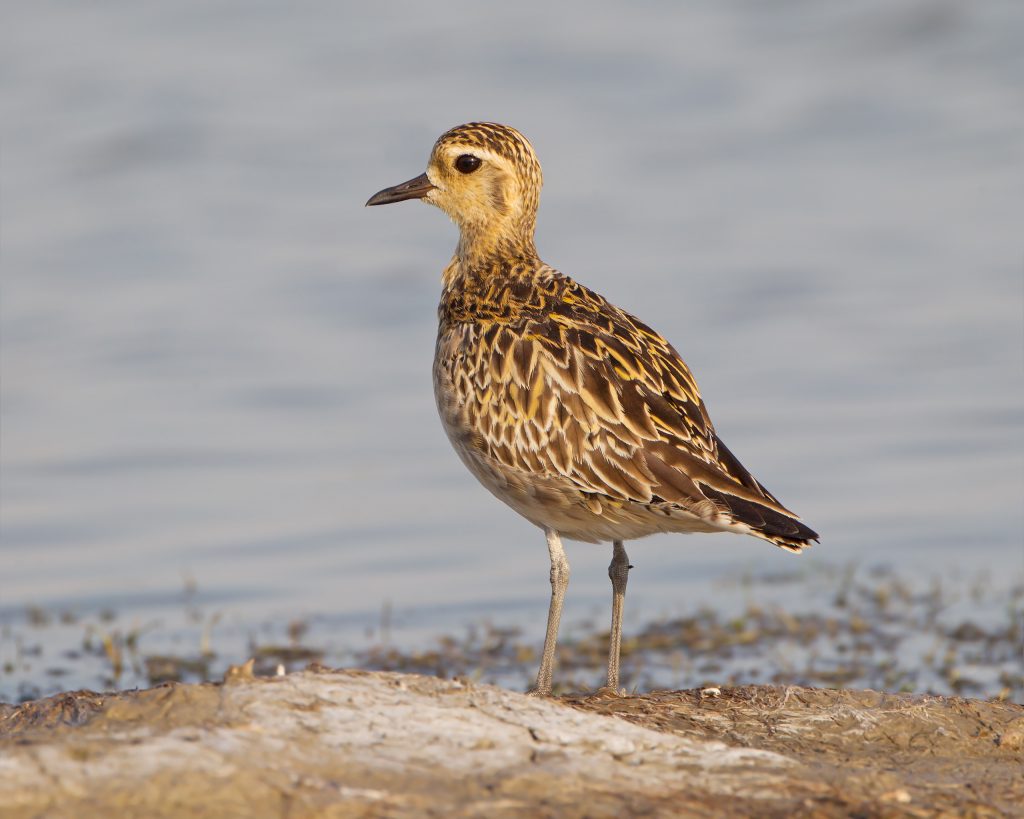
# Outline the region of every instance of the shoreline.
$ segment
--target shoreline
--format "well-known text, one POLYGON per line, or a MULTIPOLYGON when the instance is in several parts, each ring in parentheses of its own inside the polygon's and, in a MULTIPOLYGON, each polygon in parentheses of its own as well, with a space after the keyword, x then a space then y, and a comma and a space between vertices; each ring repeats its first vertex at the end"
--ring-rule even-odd
POLYGON ((254 677, 250 664, 233 668, 222 683, 168 683, 154 688, 105 694, 70 692, 16 706, 0 706, 0 802, 11 819, 41 815, 252 816, 568 816, 629 814, 674 815, 840 816, 1003 815, 1024 805, 1024 705, 949 697, 779 686, 745 686, 624 696, 608 691, 544 699, 465 681, 395 673, 317 668, 276 677, 254 677))

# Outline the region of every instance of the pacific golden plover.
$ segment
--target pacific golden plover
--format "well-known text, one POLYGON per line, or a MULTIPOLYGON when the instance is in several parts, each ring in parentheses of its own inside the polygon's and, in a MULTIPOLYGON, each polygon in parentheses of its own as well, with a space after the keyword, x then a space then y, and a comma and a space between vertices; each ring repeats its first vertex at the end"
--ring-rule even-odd
POLYGON ((551 597, 543 656, 534 691, 550 695, 556 640, 570 570, 560 539, 613 543, 609 574, 614 589, 607 686, 618 690, 622 608, 630 565, 622 542, 660 532, 734 532, 753 535, 797 554, 818 536, 775 498, 742 465, 717 436, 690 370, 664 337, 596 293, 545 264, 537 255, 533 238, 542 180, 541 167, 529 141, 512 127, 477 121, 448 130, 435 142, 425 174, 371 196, 368 206, 419 198, 440 208, 456 222, 461 232, 455 254, 444 271, 433 373, 437 406, 448 437, 465 465, 490 492, 545 532, 550 558, 551 597))

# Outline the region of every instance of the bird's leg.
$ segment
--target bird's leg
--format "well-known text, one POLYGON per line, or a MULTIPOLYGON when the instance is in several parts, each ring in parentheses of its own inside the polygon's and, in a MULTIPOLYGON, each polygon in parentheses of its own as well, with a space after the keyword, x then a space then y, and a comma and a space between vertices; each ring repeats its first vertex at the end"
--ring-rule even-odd
POLYGON ((563 603, 569 580, 569 565, 558 533, 550 529, 545 530, 551 565, 550 570, 550 579, 552 590, 542 659, 534 693, 541 696, 551 695, 554 657, 563 603))
POLYGON ((613 589, 612 618, 609 652, 607 686, 617 692, 619 684, 619 669, 621 638, 622 617, 626 587, 628 579, 628 573, 631 568, 627 554, 621 541, 615 541, 613 547, 613 557, 608 570, 613 589))

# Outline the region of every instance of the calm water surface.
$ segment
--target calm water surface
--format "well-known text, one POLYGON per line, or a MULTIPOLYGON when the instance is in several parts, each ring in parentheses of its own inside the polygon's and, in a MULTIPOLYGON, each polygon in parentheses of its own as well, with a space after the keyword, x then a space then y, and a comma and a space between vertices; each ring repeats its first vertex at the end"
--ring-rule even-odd
MULTIPOLYGON (((988 571, 994 603, 1024 571, 1024 358, 1021 219, 1024 212, 1024 12, 1018 2, 806 4, 568 4, 452 5, 445 14, 413 2, 383 11, 345 3, 220 5, 195 1, 151 4, 8 4, 2 41, 2 515, 0 621, 13 628, 28 605, 87 614, 103 608, 174 630, 186 577, 198 584, 198 600, 237 625, 311 614, 332 618, 335 640, 358 639, 388 601, 407 640, 489 618, 542 634, 548 590, 544 537, 477 486, 452 453, 436 419, 429 376, 440 274, 457 236, 441 213, 414 203, 369 211, 361 207, 369 194, 422 172, 432 142, 443 129, 474 118, 510 122, 532 138, 547 174, 537 243, 543 257, 643 318, 671 339, 693 367, 720 433, 747 466, 823 535, 810 557, 795 558, 748 537, 665 536, 634 544, 628 623, 731 599, 717 581, 729 573, 792 570, 798 561, 887 566, 911 578, 988 571)), ((609 549, 572 543, 567 621, 607 611, 609 549)))

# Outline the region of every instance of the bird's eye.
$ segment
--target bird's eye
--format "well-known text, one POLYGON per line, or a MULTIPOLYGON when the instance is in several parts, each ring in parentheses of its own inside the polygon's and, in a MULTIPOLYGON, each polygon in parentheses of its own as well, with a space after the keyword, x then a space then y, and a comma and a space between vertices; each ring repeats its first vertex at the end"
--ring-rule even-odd
POLYGON ((464 154, 457 157, 454 163, 456 169, 463 174, 468 174, 473 172, 479 168, 482 163, 480 158, 469 154, 464 154))

